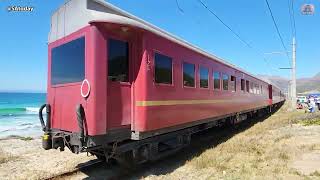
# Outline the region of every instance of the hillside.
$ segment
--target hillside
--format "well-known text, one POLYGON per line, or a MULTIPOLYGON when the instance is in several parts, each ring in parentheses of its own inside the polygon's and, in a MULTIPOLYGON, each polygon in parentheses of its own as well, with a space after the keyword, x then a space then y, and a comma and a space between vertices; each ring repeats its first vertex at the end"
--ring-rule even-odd
POLYGON ((318 79, 320 79, 320 72, 316 74, 313 78, 318 79))
MULTIPOLYGON (((314 76, 310 78, 303 78, 297 79, 297 93, 312 92, 316 91, 320 91, 320 72, 314 76)), ((286 92, 288 87, 289 79, 278 76, 259 75, 258 76, 258 77, 269 80, 276 85, 286 92)))
POLYGON ((257 76, 263 79, 269 80, 270 81, 274 84, 279 87, 286 92, 287 91, 289 79, 284 78, 280 76, 273 76, 263 75, 259 75, 257 76))

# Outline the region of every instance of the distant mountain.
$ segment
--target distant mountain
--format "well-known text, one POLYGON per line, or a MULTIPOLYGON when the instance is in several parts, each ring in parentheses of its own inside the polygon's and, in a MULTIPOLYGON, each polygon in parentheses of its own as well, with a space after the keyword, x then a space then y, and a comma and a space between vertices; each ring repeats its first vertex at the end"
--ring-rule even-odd
POLYGON ((259 77, 263 79, 268 80, 270 81, 281 89, 285 92, 287 92, 288 85, 289 81, 290 80, 280 76, 276 76, 260 75, 256 75, 259 77))
MULTIPOLYGON (((314 76, 310 78, 303 78, 297 79, 297 93, 314 92, 320 91, 320 72, 314 76)), ((285 92, 287 92, 288 85, 289 81, 289 79, 278 76, 259 75, 258 76, 258 77, 269 80, 270 81, 279 87, 285 92)))
POLYGON ((320 78, 316 78, 315 77, 311 78, 307 78, 299 79, 297 81, 297 92, 300 93, 313 91, 312 92, 320 91, 320 78))
POLYGON ((320 72, 316 74, 313 78, 314 79, 320 79, 320 72))

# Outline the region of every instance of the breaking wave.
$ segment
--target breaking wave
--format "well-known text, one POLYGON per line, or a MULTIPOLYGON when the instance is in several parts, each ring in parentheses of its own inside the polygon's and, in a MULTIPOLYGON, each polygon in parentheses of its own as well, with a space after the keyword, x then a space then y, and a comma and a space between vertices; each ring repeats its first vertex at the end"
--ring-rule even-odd
POLYGON ((17 114, 21 114, 25 113, 30 114, 38 114, 39 110, 39 108, 35 107, 26 107, 24 108, 0 108, 0 115, 3 116, 11 116, 17 114))

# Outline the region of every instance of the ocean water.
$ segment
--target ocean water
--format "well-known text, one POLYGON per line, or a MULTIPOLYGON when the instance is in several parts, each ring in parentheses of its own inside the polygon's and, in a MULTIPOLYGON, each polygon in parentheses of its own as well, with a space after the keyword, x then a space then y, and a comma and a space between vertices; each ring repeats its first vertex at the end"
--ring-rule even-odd
POLYGON ((34 137, 39 136, 42 134, 40 122, 38 118, 38 111, 40 106, 46 102, 46 93, 0 93, 0 138, 2 138, 13 135, 34 137))

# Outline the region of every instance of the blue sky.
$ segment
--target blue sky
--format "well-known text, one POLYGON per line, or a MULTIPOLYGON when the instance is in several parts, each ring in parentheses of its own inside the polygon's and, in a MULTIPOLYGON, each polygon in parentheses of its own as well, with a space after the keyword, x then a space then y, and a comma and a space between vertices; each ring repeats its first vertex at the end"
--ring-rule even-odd
MULTIPOLYGON (((284 55, 265 55, 267 62, 263 60, 263 52, 283 51, 282 47, 266 5, 265 0, 243 0, 239 1, 233 0, 215 1, 203 0, 216 14, 245 40, 261 53, 260 54, 249 48, 240 41, 229 31, 196 0, 177 0, 183 12, 179 11, 175 0, 152 1, 148 0, 131 1, 117 0, 108 0, 113 4, 174 34, 207 51, 225 59, 230 62, 254 74, 278 75, 289 78, 290 71, 286 70, 278 70, 279 67, 289 67, 289 59, 284 55)), ((0 0, 0 9, 1 30, 0 37, 0 91, 46 91, 47 75, 47 39, 50 26, 50 17, 53 11, 59 7, 65 0, 46 1, 40 0, 0 0), (11 5, 18 5, 22 6, 29 5, 34 7, 34 12, 7 12, 7 7, 11 5)), ((314 0, 294 0, 294 4, 297 34, 297 77, 311 77, 320 71, 320 54, 319 37, 320 28, 318 7, 320 7, 320 1, 314 0), (317 9, 314 16, 302 16, 299 9, 303 3, 313 3, 317 9)), ((270 4, 287 48, 290 52, 292 40, 287 0, 269 0, 270 4)))

